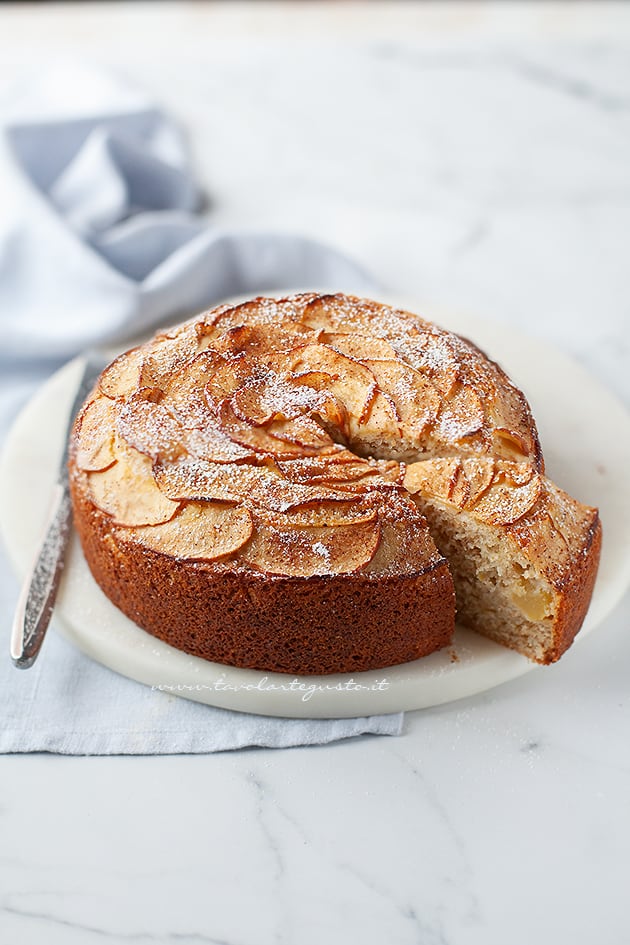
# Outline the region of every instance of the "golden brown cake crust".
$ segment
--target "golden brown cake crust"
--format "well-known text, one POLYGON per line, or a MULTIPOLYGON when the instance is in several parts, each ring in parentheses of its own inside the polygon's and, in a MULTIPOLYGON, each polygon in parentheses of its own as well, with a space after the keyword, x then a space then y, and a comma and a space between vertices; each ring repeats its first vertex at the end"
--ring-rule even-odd
POLYGON ((447 645, 452 639, 455 603, 451 576, 443 559, 431 564, 426 574, 388 576, 375 580, 360 574, 304 578, 279 577, 218 568, 209 563, 180 561, 125 540, 113 540, 110 520, 86 498, 74 479, 72 485, 75 522, 88 564, 98 584, 113 603, 138 625, 176 648, 205 659, 240 667, 297 674, 348 673, 390 666, 422 657, 447 645))
POLYGON ((455 606, 453 572, 435 544, 424 518, 432 504, 466 518, 521 556, 521 570, 551 603, 541 625, 546 642, 533 644, 480 621, 469 625, 541 662, 552 662, 569 646, 583 621, 595 578, 602 535, 596 511, 580 504, 547 481, 536 427, 524 394, 474 344, 407 312, 354 297, 306 294, 278 300, 261 298, 205 313, 122 355, 105 370, 77 419, 71 439, 69 469, 76 527, 91 571, 110 600, 144 629, 185 652, 230 665, 299 674, 318 674, 376 669, 412 660, 445 646, 453 638, 455 606))
MULTIPOLYGON (((602 526, 597 509, 582 506, 579 521, 576 527, 579 533, 574 543, 580 550, 579 554, 573 555, 570 561, 565 552, 564 567, 558 567, 557 563, 560 556, 546 565, 548 579, 558 594, 559 606, 551 640, 542 658, 536 661, 546 664, 556 662, 571 645, 587 614, 597 576, 602 546, 602 526)), ((510 534, 521 547, 529 545, 526 535, 527 520, 513 524, 510 534)), ((543 532, 544 537, 548 537, 549 529, 542 523, 530 531, 543 532)), ((546 570, 543 563, 540 570, 546 570)))

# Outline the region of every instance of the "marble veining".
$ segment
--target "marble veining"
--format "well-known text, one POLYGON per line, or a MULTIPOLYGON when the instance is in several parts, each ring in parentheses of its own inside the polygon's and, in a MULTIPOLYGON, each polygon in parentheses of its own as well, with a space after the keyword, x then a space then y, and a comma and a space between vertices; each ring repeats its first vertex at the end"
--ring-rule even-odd
MULTIPOLYGON (((93 945, 105 942, 172 943, 176 945, 491 945, 626 944, 630 939, 626 905, 630 809, 629 598, 616 613, 558 664, 474 698, 407 716, 400 738, 364 737, 326 747, 150 758, 0 757, 0 944, 93 945)), ((54 55, 78 55, 112 65, 154 92, 185 124, 209 196, 208 217, 219 225, 296 230, 334 244, 359 259, 383 285, 445 309, 469 310, 522 329, 572 354, 630 405, 628 243, 630 228, 630 16, 624 4, 470 4, 324 4, 287 10, 256 3, 250 14, 203 4, 131 4, 37 8, 37 31, 31 9, 4 5, 0 33, 0 86, 54 55)), ((1 430, 42 376, 35 370, 20 379, 6 366, 0 377, 1 430)), ((0 570, 0 605, 6 627, 17 590, 4 565, 0 570)))

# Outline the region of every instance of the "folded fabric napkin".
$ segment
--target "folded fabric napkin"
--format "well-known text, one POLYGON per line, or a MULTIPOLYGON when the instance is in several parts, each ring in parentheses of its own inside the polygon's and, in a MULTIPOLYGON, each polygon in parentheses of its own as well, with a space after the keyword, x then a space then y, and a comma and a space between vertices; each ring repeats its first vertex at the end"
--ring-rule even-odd
POLYGON ((61 67, 16 89, 0 106, 0 303, 4 357, 20 358, 38 355, 66 357, 88 345, 130 337, 166 319, 189 315, 231 295, 300 286, 342 286, 359 292, 375 287, 360 267, 332 249, 296 235, 220 232, 194 212, 201 207, 201 194, 191 172, 183 137, 173 121, 137 92, 109 76, 80 69, 61 67))
MULTIPOLYGON (((90 345, 118 342, 165 322, 192 314, 227 296, 309 286, 367 293, 375 286, 361 268, 333 249, 300 236, 266 233, 232 233, 218 230, 199 214, 202 198, 190 168, 183 136, 174 122, 141 93, 109 75, 82 68, 62 66, 11 90, 0 104, 0 435, 4 434, 15 409, 56 364, 90 345)), ((124 679, 90 660, 51 632, 36 666, 23 673, 13 668, 8 656, 8 632, 17 585, 0 564, 0 600, 6 632, 0 667, 0 752, 50 751, 75 754, 207 752, 254 745, 276 747, 327 742, 367 732, 395 735, 401 731, 402 715, 345 720, 291 720, 260 717, 202 706, 124 679)))

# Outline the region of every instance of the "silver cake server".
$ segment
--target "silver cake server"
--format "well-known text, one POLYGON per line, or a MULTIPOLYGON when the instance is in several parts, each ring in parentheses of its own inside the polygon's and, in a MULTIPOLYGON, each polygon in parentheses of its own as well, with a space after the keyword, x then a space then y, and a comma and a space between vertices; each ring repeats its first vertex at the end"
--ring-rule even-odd
POLYGON ((70 434, 76 415, 107 362, 101 354, 90 351, 86 356, 83 372, 69 416, 64 447, 46 528, 32 567, 25 579, 19 599, 13 624, 10 651, 15 666, 25 669, 33 665, 41 648, 52 614, 65 561, 65 556, 71 532, 72 518, 67 464, 70 434))

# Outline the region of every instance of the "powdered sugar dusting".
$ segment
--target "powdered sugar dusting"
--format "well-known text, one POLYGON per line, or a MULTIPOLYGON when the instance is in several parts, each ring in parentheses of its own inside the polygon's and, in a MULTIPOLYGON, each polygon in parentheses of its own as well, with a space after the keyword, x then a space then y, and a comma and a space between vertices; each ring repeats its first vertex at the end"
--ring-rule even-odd
MULTIPOLYGON (((251 511, 255 521, 251 538, 238 552, 253 566, 268 567, 271 560, 286 573, 338 573, 356 568, 356 560, 374 554, 397 489, 398 474, 351 453, 340 444, 350 442, 360 450, 363 436, 369 453, 377 442, 382 456, 398 450, 400 442, 416 444, 419 452, 469 448, 464 439, 491 422, 482 409, 492 371, 483 360, 470 367, 471 347, 417 317, 391 307, 340 296, 305 295, 283 300, 260 299, 203 316, 145 346, 136 386, 114 399, 118 432, 127 444, 152 459, 155 481, 165 498, 204 509, 203 503, 226 503, 251 511), (457 393, 462 377, 475 395, 467 400, 457 393), (361 510, 368 497, 376 510, 372 519, 361 510), (382 410, 370 411, 376 394, 383 394, 382 410)), ((389 540, 399 526, 408 544, 398 552, 410 560, 425 559, 428 547, 423 522, 412 506, 406 506, 399 525, 390 524, 389 540)), ((179 511, 169 529, 175 534, 183 514, 179 511)), ((504 429, 515 429, 513 418, 501 418, 504 429)), ((117 364, 116 377, 125 376, 124 363, 117 364)), ((138 375, 137 352, 130 376, 138 375)), ((485 448, 481 440, 470 447, 473 451, 485 448)))

